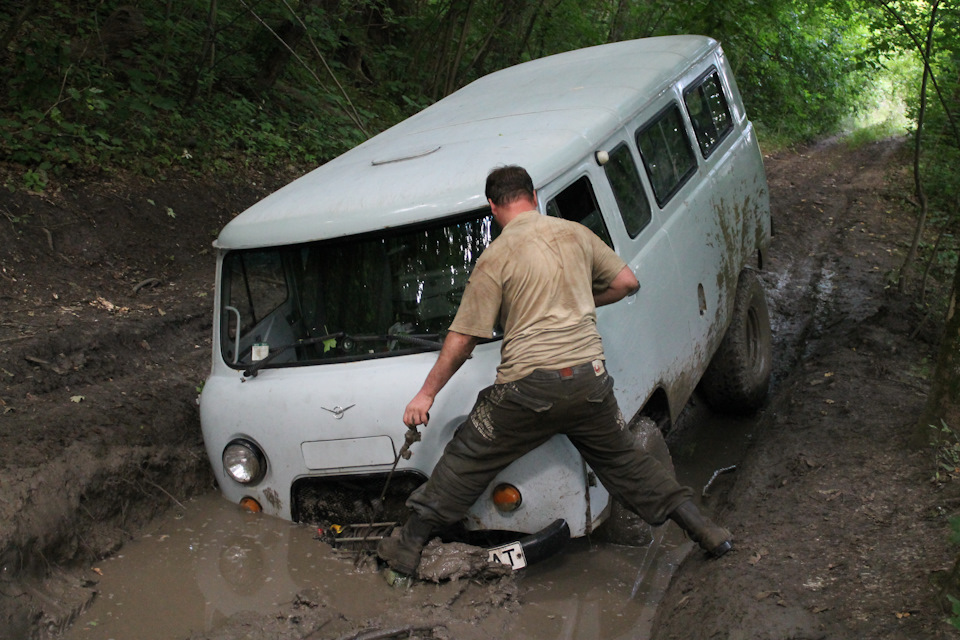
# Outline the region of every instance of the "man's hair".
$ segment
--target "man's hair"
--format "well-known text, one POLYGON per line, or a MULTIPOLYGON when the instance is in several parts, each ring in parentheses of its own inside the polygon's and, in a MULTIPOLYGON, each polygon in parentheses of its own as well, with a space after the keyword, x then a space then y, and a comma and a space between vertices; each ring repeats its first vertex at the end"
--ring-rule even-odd
POLYGON ((534 194, 534 187, 531 177, 524 168, 514 165, 494 168, 487 177, 485 188, 485 195, 495 206, 503 206, 525 197, 533 200, 534 194))

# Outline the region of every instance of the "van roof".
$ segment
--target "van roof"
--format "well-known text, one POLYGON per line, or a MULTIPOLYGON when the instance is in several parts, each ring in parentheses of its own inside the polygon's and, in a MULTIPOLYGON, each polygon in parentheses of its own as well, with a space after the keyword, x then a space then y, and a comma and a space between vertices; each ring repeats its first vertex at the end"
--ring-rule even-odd
POLYGON ((718 46, 715 40, 701 36, 669 36, 608 44, 558 54, 504 69, 479 79, 291 183, 246 210, 225 226, 214 245, 222 249, 236 249, 300 243, 410 224, 485 207, 483 191, 487 174, 494 167, 514 163, 525 167, 539 188, 592 152, 648 102, 656 97, 693 63, 718 46))

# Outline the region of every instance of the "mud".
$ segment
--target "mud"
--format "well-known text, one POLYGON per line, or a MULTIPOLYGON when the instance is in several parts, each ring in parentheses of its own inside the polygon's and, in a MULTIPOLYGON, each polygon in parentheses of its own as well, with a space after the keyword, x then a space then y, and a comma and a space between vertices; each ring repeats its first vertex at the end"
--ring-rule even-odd
POLYGON ((417 572, 419 579, 439 583, 450 580, 477 578, 483 579, 510 575, 509 568, 495 562, 491 562, 485 549, 459 542, 443 543, 435 537, 425 546, 417 572))
MULTIPOLYGON (((777 233, 764 274, 775 339, 774 395, 747 434, 730 424, 734 461, 699 471, 698 487, 719 467, 737 466, 713 479, 706 504, 736 536, 735 551, 710 562, 697 552, 687 556, 646 627, 630 593, 645 562, 642 548, 622 547, 623 563, 596 564, 589 542, 571 546, 557 564, 575 570, 560 577, 557 567, 530 568, 526 574, 391 589, 373 572, 349 601, 339 601, 328 586, 306 586, 269 613, 235 612, 192 638, 489 637, 537 637, 634 637, 638 628, 652 628, 653 638, 954 638, 943 612, 942 583, 954 561, 947 518, 960 508, 958 481, 933 483, 934 456, 906 446, 928 386, 929 360, 938 334, 940 309, 919 309, 888 287, 912 232, 907 165, 898 144, 889 142, 852 150, 837 142, 766 158, 777 233), (614 593, 620 605, 591 606, 597 589, 614 593), (524 611, 542 611, 535 631, 523 622, 524 611)), ((247 176, 232 184, 211 184, 186 177, 159 182, 119 177, 79 180, 42 194, 0 192, 0 440, 5 455, 0 460, 0 638, 46 638, 79 633, 83 626, 70 627, 101 593, 102 563, 123 554, 143 528, 184 509, 191 497, 209 493, 214 485, 201 442, 194 398, 208 368, 215 234, 229 218, 290 177, 247 176)), ((667 437, 679 469, 698 465, 701 421, 688 418, 706 410, 695 401, 684 424, 667 437)), ((940 283, 930 282, 927 296, 934 301, 940 283)))
POLYGON ((251 629, 263 627, 296 638, 324 624, 320 637, 335 638, 378 629, 387 631, 413 623, 429 624, 450 637, 520 637, 535 640, 554 640, 558 637, 647 637, 655 608, 675 568, 692 546, 673 527, 660 530, 656 549, 572 542, 565 553, 526 569, 521 580, 471 579, 447 580, 386 587, 385 575, 353 551, 340 553, 321 541, 315 528, 247 514, 212 492, 191 500, 165 518, 159 519, 115 554, 93 565, 97 596, 62 637, 79 640, 107 640, 112 639, 162 640, 191 637, 259 637, 251 629), (471 627, 476 620, 483 620, 476 631, 471 627))

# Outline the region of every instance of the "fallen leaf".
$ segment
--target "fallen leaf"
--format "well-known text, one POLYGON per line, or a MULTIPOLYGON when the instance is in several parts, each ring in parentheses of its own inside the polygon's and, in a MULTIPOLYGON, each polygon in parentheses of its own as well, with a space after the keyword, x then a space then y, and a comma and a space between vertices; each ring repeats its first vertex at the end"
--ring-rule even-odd
POLYGON ((109 311, 114 311, 115 305, 107 300, 101 296, 98 296, 94 305, 95 306, 99 306, 109 311))
POLYGON ((95 567, 91 570, 95 573, 101 576, 103 576, 103 573, 101 569, 95 567))
POLYGON ((85 398, 84 396, 80 395, 75 395, 70 397, 71 402, 78 403, 82 402, 85 398))

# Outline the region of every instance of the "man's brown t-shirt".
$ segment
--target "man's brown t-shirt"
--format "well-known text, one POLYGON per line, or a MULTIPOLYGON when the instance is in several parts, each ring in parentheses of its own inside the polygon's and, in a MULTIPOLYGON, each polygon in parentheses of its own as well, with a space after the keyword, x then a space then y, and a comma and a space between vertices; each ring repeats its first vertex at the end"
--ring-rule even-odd
POLYGON ((594 291, 604 291, 625 265, 623 260, 586 227, 578 223, 541 215, 536 210, 520 214, 507 224, 500 235, 481 255, 469 279, 459 308, 450 330, 475 337, 490 338, 498 318, 503 327, 504 333, 497 383, 516 381, 537 369, 559 369, 603 358, 602 340, 597 330, 594 291))

